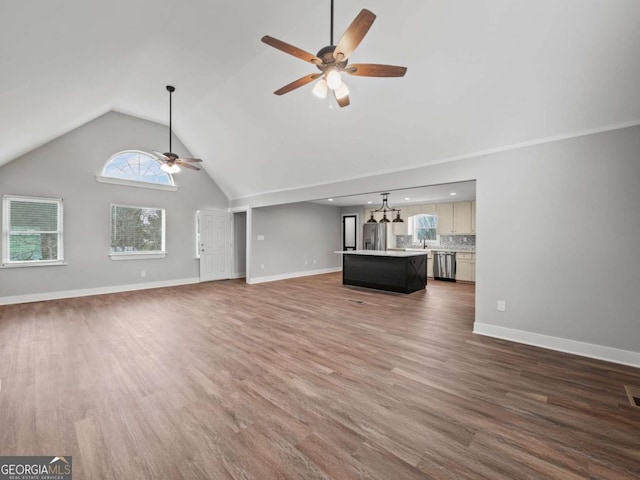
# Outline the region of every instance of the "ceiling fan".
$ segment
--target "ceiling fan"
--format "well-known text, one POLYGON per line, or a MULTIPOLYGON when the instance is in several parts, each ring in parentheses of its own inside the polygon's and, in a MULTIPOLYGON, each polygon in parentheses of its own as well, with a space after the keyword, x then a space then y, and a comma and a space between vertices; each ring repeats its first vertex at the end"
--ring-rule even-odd
POLYGON ((163 163, 160 168, 164 171, 171 174, 179 172, 181 167, 196 170, 201 170, 200 168, 189 164, 196 162, 202 162, 202 159, 190 158, 181 158, 176 154, 172 152, 172 95, 175 90, 175 87, 167 85, 166 89, 169 93, 169 152, 161 153, 156 151, 152 151, 163 163))
POLYGON ((307 84, 319 78, 313 89, 313 93, 320 98, 326 98, 329 89, 333 91, 336 101, 341 108, 350 105, 348 86, 342 81, 342 72, 355 76, 376 77, 401 77, 405 75, 407 68, 398 66, 371 64, 356 64, 348 65, 348 59, 361 42, 373 23, 376 17, 371 11, 364 9, 360 12, 345 32, 336 46, 333 41, 334 0, 331 1, 330 45, 323 48, 315 55, 307 52, 270 36, 263 36, 262 42, 293 56, 317 66, 321 73, 316 73, 305 76, 273 92, 277 95, 282 95, 307 84))

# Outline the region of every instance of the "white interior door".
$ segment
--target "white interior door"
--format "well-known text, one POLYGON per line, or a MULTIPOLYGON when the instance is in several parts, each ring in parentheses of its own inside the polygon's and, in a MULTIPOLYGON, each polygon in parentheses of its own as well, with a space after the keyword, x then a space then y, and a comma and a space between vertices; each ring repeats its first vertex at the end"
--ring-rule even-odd
POLYGON ((223 212, 201 210, 199 213, 200 217, 200 282, 215 280, 227 279, 231 277, 231 258, 232 254, 231 235, 231 214, 223 212))

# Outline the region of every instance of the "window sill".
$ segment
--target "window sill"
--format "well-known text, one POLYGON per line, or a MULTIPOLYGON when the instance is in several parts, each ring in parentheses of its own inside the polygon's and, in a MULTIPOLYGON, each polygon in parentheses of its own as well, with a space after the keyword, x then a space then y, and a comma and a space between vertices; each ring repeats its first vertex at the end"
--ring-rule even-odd
POLYGON ((0 268, 6 269, 13 268, 40 267, 47 266, 65 266, 69 264, 63 261, 53 261, 51 262, 25 262, 7 263, 0 265, 0 268))
POLYGON ((102 183, 142 188, 159 190, 168 191, 177 191, 178 187, 175 185, 169 185, 141 182, 128 180, 102 176, 103 175, 96 175, 96 180, 101 183, 102 183))
POLYGON ((152 252, 148 253, 136 252, 130 253, 113 253, 109 254, 112 260, 116 261, 129 260, 133 260, 162 259, 166 257, 167 253, 165 252, 152 252))

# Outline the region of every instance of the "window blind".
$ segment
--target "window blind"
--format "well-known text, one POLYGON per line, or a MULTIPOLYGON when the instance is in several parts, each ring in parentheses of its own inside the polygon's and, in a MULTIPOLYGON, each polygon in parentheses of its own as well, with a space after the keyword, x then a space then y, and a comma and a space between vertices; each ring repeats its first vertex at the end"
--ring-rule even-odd
POLYGON ((7 245, 4 251, 3 263, 22 262, 44 262, 62 260, 62 227, 61 214, 62 204, 61 200, 14 197, 4 197, 6 218, 4 224, 4 229, 7 240, 7 245))
POLYGON ((111 253, 164 252, 164 209, 112 205, 111 210, 111 253))

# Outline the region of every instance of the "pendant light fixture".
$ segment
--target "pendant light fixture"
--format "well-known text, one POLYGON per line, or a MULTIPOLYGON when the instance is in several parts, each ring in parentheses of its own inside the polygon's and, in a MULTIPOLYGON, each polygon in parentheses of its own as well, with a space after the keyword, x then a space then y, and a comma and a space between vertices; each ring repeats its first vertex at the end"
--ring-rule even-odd
POLYGON ((388 204, 388 197, 389 193, 382 193, 383 199, 382 206, 379 208, 370 211, 370 217, 367 221, 367 223, 378 223, 375 219, 374 216, 374 212, 383 212, 383 218, 378 222, 381 223, 390 223, 391 221, 387 217, 387 212, 391 212, 391 215, 396 214, 396 218, 392 220, 392 223, 404 223, 404 221, 400 215, 400 209, 391 208, 388 204))

